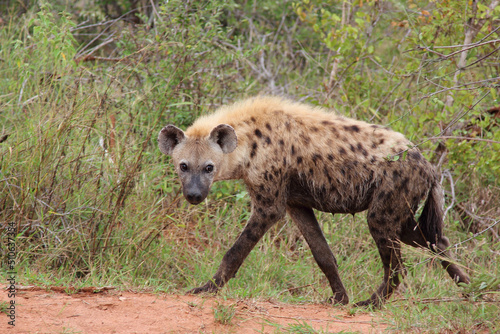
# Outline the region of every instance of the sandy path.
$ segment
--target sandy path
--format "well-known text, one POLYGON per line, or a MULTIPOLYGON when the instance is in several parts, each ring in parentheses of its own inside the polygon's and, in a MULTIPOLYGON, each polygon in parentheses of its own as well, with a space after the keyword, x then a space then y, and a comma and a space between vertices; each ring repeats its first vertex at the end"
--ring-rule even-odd
MULTIPOLYGON (((331 332, 348 331, 364 333, 381 333, 386 326, 375 317, 367 313, 349 316, 346 310, 341 310, 332 306, 316 304, 292 305, 269 301, 239 300, 225 300, 221 298, 177 295, 172 295, 109 291, 99 293, 85 292, 70 294, 33 288, 18 291, 16 298, 15 327, 9 326, 7 315, 1 315, 0 333, 7 333, 276 333, 280 327, 283 333, 288 326, 305 323, 316 329, 331 332), (232 304, 236 312, 230 324, 224 325, 215 320, 214 311, 218 304, 229 308, 232 304)), ((7 294, 3 292, 0 301, 9 302, 7 294)))

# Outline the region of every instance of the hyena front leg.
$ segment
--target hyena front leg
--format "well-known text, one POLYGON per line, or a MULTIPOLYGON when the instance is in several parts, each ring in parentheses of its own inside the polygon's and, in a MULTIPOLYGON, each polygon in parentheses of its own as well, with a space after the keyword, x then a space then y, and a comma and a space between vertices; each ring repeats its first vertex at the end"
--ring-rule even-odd
POLYGON ((224 256, 218 269, 213 278, 204 285, 200 287, 192 289, 188 293, 196 294, 205 292, 208 293, 215 293, 227 283, 236 273, 247 256, 266 232, 280 219, 284 216, 285 210, 277 210, 276 207, 272 208, 254 207, 250 218, 241 234, 233 245, 224 256))
POLYGON ((287 211, 292 219, 297 225, 309 246, 318 265, 328 279, 333 292, 333 302, 340 304, 347 304, 349 301, 345 287, 343 285, 338 272, 338 268, 336 260, 324 236, 312 209, 311 208, 295 206, 288 206, 287 211))

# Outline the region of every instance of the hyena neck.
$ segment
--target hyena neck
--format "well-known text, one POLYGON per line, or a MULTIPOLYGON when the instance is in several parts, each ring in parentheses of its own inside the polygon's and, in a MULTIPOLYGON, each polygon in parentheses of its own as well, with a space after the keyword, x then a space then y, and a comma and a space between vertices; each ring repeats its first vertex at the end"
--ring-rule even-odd
POLYGON ((220 167, 219 168, 219 172, 215 180, 215 181, 226 180, 240 179, 244 178, 245 170, 245 163, 247 155, 247 148, 242 145, 237 147, 233 152, 225 155, 220 167))

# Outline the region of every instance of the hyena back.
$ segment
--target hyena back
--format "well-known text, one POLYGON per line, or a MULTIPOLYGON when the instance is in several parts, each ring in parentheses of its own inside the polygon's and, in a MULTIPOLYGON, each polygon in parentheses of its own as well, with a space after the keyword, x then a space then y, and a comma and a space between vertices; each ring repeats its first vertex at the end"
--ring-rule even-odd
MULTIPOLYGON (((201 287, 193 289, 192 293, 215 292, 234 276, 246 257, 269 228, 287 213, 297 225, 309 246, 317 263, 328 279, 333 292, 332 302, 344 304, 348 303, 348 297, 339 275, 336 261, 315 217, 313 209, 333 213, 355 213, 367 210, 367 219, 369 230, 377 245, 384 269, 384 276, 381 284, 368 300, 357 305, 378 305, 390 296, 400 283, 400 273, 404 273, 399 241, 417 247, 427 247, 448 257, 449 240, 442 234, 443 216, 443 196, 437 174, 433 167, 403 135, 384 127, 338 116, 320 109, 274 97, 256 97, 221 109, 210 115, 200 118, 184 132, 171 124, 162 129, 158 137, 160 150, 171 157, 182 183, 184 196, 191 204, 197 204, 205 199, 213 182, 218 180, 243 179, 251 197, 252 213, 243 231, 225 255, 218 270, 210 281, 201 287), (420 202, 427 199, 418 222, 414 216, 420 202)), ((469 277, 455 264, 442 260, 443 266, 456 283, 469 283, 469 277)))

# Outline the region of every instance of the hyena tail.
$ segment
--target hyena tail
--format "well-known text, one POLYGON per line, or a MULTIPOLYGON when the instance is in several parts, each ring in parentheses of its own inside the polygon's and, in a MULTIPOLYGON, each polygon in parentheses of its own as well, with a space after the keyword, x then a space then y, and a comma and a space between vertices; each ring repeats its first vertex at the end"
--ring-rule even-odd
MULTIPOLYGON (((420 229, 430 249, 446 258, 451 259, 452 257, 448 249, 450 246, 450 242, 443 234, 443 221, 444 215, 443 208, 444 196, 441 185, 436 180, 432 186, 420 217, 419 222, 420 229)), ((457 265, 445 259, 441 259, 441 263, 443 267, 457 284, 459 283, 470 284, 470 277, 457 265)))
POLYGON ((420 229, 429 245, 432 250, 436 250, 436 247, 443 236, 443 221, 444 211, 443 213, 444 196, 442 188, 439 182, 435 181, 431 187, 426 201, 418 222, 420 229))

